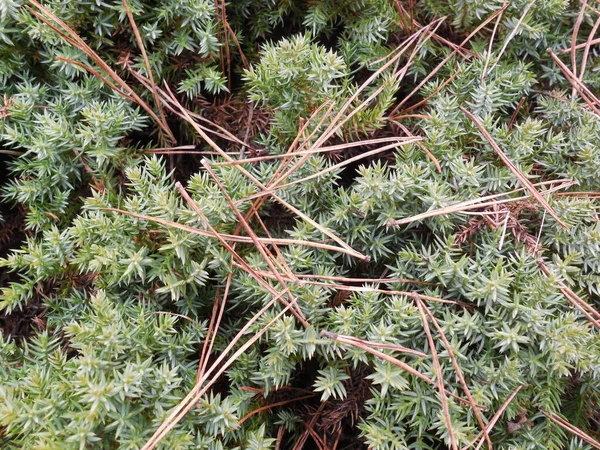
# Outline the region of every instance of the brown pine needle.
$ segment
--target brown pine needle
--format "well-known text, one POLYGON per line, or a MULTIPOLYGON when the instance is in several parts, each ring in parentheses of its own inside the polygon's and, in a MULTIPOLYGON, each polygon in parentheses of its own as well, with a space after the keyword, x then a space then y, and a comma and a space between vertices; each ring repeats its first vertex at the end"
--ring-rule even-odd
POLYGON ((196 379, 196 383, 202 378, 206 370, 210 354, 211 354, 219 327, 222 319, 230 288, 232 279, 232 273, 229 273, 227 278, 224 292, 222 298, 220 298, 220 293, 218 288, 215 296, 215 300, 209 326, 208 328, 199 363, 199 367, 196 379))
POLYGON ((547 412, 543 410, 541 412, 552 422, 580 438, 596 449, 600 449, 600 442, 594 439, 583 431, 557 415, 551 412, 547 412))
MULTIPOLYGON (((347 250, 350 255, 363 260, 369 260, 369 257, 360 253, 353 249, 345 242, 331 231, 324 227, 290 204, 275 194, 271 194, 271 197, 283 206, 310 224, 322 233, 329 237, 347 250)), ((171 101, 176 105, 179 110, 179 115, 188 121, 196 131, 206 142, 210 146, 224 158, 228 161, 233 161, 234 159, 220 148, 198 125, 191 117, 186 109, 182 106, 171 93, 171 101)), ((262 190, 269 189, 264 185, 244 168, 240 166, 235 166, 238 170, 258 187, 262 190)))
MULTIPOLYGON (((586 7, 587 5, 587 0, 583 0, 582 5, 578 14, 576 22, 573 30, 571 42, 571 60, 572 70, 573 76, 577 77, 577 66, 576 49, 577 39, 581 24, 582 24, 586 7)), ((573 86, 572 96, 575 97, 576 88, 573 86)))
MULTIPOLYGON (((158 154, 165 153, 175 153, 173 154, 182 153, 194 153, 190 151, 197 149, 195 145, 182 145, 184 146, 171 147, 167 147, 148 149, 144 150, 145 153, 154 154, 154 153, 158 154)), ((199 152, 203 154, 207 152, 205 152, 199 152)))
POLYGON ((429 356, 427 354, 411 349, 401 346, 391 344, 381 343, 374 342, 365 340, 351 336, 337 334, 336 340, 340 341, 349 342, 353 342, 365 345, 371 347, 386 349, 409 354, 423 358, 427 358, 429 356))
MULTIPOLYGON (((522 389, 523 385, 520 385, 513 391, 503 403, 491 419, 489 423, 486 428, 487 433, 489 434, 505 410, 512 401, 519 391, 522 389)), ((479 449, 483 445, 484 439, 481 439, 483 435, 483 431, 477 435, 475 439, 461 449, 462 450, 466 450, 469 448, 479 440, 480 441, 476 449, 479 449)))
MULTIPOLYGON (((413 11, 415 0, 409 0, 409 10, 407 13, 398 0, 394 0, 394 5, 402 23, 400 24, 401 28, 409 28, 410 33, 414 33, 415 26, 421 29, 424 26, 414 19, 414 11, 413 11), (408 16, 408 24, 404 23, 403 16, 408 16)), ((480 58, 478 54, 470 50, 460 46, 448 40, 434 32, 426 31, 428 33, 432 34, 433 38, 453 49, 462 56, 466 58, 469 56, 478 59, 480 58)))
MULTIPOLYGON (((421 149, 434 164, 438 173, 442 173, 441 165, 438 160, 424 144, 419 141, 415 141, 416 145, 421 149)), ((389 121, 397 126, 402 130, 410 137, 414 136, 407 127, 402 124, 393 118, 389 121)))
MULTIPOLYGON (((207 237, 217 237, 214 233, 164 219, 114 208, 101 208, 102 210, 115 212, 150 221, 169 227, 180 229, 195 234, 207 237)), ((281 238, 267 238, 259 237, 258 239, 265 244, 284 245, 296 245, 317 248, 347 254, 354 257, 354 252, 349 252, 345 249, 340 247, 314 242, 281 238)), ((235 242, 239 243, 252 244, 252 239, 248 237, 219 233, 219 237, 221 237, 228 242, 235 242)))
MULTIPOLYGON (((243 215, 236 206, 218 177, 208 162, 204 159, 200 162, 221 191, 227 202, 242 225, 246 232, 250 237, 255 247, 258 251, 285 293, 287 294, 290 300, 294 297, 285 281, 275 267, 271 257, 268 253, 263 243, 259 241, 256 234, 243 215)), ((292 310, 294 314, 303 325, 308 328, 309 325, 300 308, 296 308, 292 310)), ((195 203, 187 194, 179 182, 177 187, 188 203, 195 203)))
POLYGON ((303 178, 279 185, 275 187, 266 189, 258 193, 237 201, 234 203, 238 204, 260 197, 267 195, 270 195, 279 190, 287 188, 297 184, 303 183, 319 177, 339 169, 359 160, 370 157, 391 149, 394 149, 404 144, 408 144, 418 142, 422 140, 422 138, 414 137, 414 138, 404 140, 369 151, 345 160, 303 178))
POLYGON ((238 425, 241 425, 251 417, 261 412, 265 411, 297 401, 304 400, 315 397, 316 394, 312 394, 303 396, 286 400, 263 406, 252 411, 247 414, 241 419, 238 421, 238 425))
POLYGON ((600 102, 593 92, 586 87, 564 63, 558 57, 550 48, 547 51, 563 73, 565 77, 592 111, 597 115, 600 116, 600 110, 599 108, 600 102))
POLYGON ((146 70, 151 89, 155 102, 157 109, 158 107, 159 114, 162 124, 162 128, 169 131, 167 136, 175 143, 175 139, 169 128, 159 95, 158 93, 157 86, 154 80, 152 70, 141 35, 135 21, 127 0, 123 0, 123 5, 135 36, 138 46, 140 49, 146 70))
MULTIPOLYGON (((253 269, 246 262, 224 239, 218 236, 219 234, 210 224, 207 218, 187 192, 178 181, 176 186, 181 195, 188 204, 205 223, 206 225, 221 242, 235 260, 265 288, 273 295, 277 295, 285 306, 297 304, 296 300, 289 290, 287 286, 283 281, 280 274, 275 271, 271 261, 265 253, 263 245, 256 237, 256 235, 250 236, 251 241, 259 251, 273 272, 271 273, 280 283, 284 292, 280 294, 253 269), (290 298, 289 304, 282 296, 284 294, 290 298)), ((309 326, 299 307, 295 307, 291 310, 294 315, 305 327, 309 326)))
POLYGON ((597 30, 600 25, 600 15, 595 22, 586 42, 584 53, 582 59, 582 63, 579 75, 579 81, 583 84, 583 79, 586 68, 588 58, 592 40, 597 31, 597 30))
POLYGON ((531 182, 527 179, 504 153, 500 148, 491 135, 483 126, 477 117, 469 111, 459 105, 459 109, 473 121, 483 136, 488 142, 495 152, 509 169, 510 169, 520 182, 531 194, 562 227, 567 228, 567 226, 554 211, 543 196, 539 193, 531 182))
MULTIPOLYGON (((491 67, 483 74, 483 79, 489 75, 495 67, 500 60, 506 49, 511 40, 515 37, 519 28, 523 22, 527 14, 531 8, 537 0, 532 0, 524 9, 521 15, 510 34, 505 38, 503 45, 491 67)), ((506 1, 500 11, 503 12, 510 2, 506 1)))
MULTIPOLYGON (((492 51, 493 44, 499 24, 503 14, 501 12, 498 16, 496 21, 489 41, 485 62, 484 67, 482 71, 481 79, 482 83, 486 78, 487 68, 489 64, 492 51)), ((504 2, 507 3, 509 2, 504 2)))
POLYGON ((429 326, 428 320, 424 311, 422 302, 417 293, 414 296, 422 321, 424 330, 428 341, 434 364, 434 370, 436 374, 437 384, 444 418, 451 446, 453 450, 458 450, 458 445, 455 436, 448 404, 448 401, 445 394, 446 388, 445 390, 444 378, 439 360, 435 342, 434 341, 429 326))
POLYGON ((352 117, 365 107, 378 95, 377 91, 372 94, 356 108, 342 119, 341 118, 346 111, 364 90, 389 67, 396 62, 413 43, 419 40, 408 59, 403 69, 395 72, 392 76, 399 82, 405 75, 409 67, 419 51, 431 38, 432 34, 428 34, 424 39, 421 39, 421 33, 432 30, 434 32, 442 25, 444 18, 440 18, 424 27, 419 31, 409 38, 406 42, 393 57, 367 79, 347 101, 333 119, 331 124, 315 144, 315 147, 322 146, 326 141, 337 133, 345 123, 349 121, 352 117))
POLYGON ((315 425, 327 402, 322 402, 316 412, 312 415, 310 423, 305 423, 305 427, 307 430, 302 433, 294 445, 292 450, 302 450, 304 447, 304 445, 310 434, 308 429, 312 429, 315 425))
MULTIPOLYGON (((383 86, 378 89, 349 114, 345 115, 347 111, 366 88, 386 70, 397 62, 402 55, 415 43, 426 30, 433 28, 436 30, 442 24, 443 18, 435 21, 415 33, 411 36, 399 47, 388 56, 389 60, 370 76, 353 94, 342 106, 333 118, 330 124, 317 140, 312 148, 320 148, 329 139, 337 133, 345 123, 351 119, 354 115, 364 108, 376 97, 383 86)), ((398 71, 394 75, 398 79, 405 74, 411 61, 409 57, 409 61, 403 70, 398 71)), ((426 43, 431 35, 429 35, 414 49, 413 54, 426 43)))
MULTIPOLYGON (((305 281, 305 283, 320 286, 327 287, 343 291, 360 292, 368 292, 379 293, 387 295, 404 296, 413 296, 414 292, 387 290, 362 286, 363 287, 323 283, 311 281, 305 281)), ((471 308, 471 305, 456 300, 444 299, 436 297, 420 294, 421 298, 425 300, 437 303, 441 303, 458 305, 467 308, 471 308)))
POLYGON ((367 140, 329 146, 313 149, 296 151, 291 153, 272 155, 268 155, 257 157, 241 159, 232 161, 220 162, 214 162, 210 164, 213 166, 228 166, 253 163, 274 160, 289 158, 298 156, 311 155, 331 152, 335 152, 359 146, 363 146, 382 143, 388 143, 393 142, 398 143, 406 141, 411 141, 412 143, 414 137, 390 137, 367 140))
MULTIPOLYGON (((366 286, 352 286, 313 281, 308 281, 300 280, 301 283, 324 287, 341 291, 362 292, 367 292, 380 293, 386 295, 405 296, 414 297, 414 292, 379 289, 366 286)), ((470 308, 473 306, 457 300, 444 299, 420 294, 421 299, 433 302, 458 305, 466 308, 470 308)), ((273 279, 274 275, 269 272, 257 270, 256 272, 264 277, 273 279)))
MULTIPOLYGON (((462 73, 462 69, 459 68, 428 96, 422 100, 411 106, 403 110, 399 113, 400 115, 405 114, 416 109, 425 104, 432 98, 441 92, 441 90, 453 81, 455 77, 462 73)), ((393 119, 397 119, 401 116, 394 116, 393 119)))
POLYGON ((514 124, 522 106, 526 98, 524 95, 519 101, 511 117, 507 126, 509 130, 512 130, 514 124))
MULTIPOLYGON (((30 4, 45 15, 43 15, 27 5, 27 9, 36 17, 50 27, 69 43, 79 49, 89 57, 118 85, 141 107, 148 113, 157 124, 168 136, 172 137, 170 129, 165 128, 161 120, 150 107, 111 67, 90 48, 72 28, 36 0, 28 0, 30 4), (60 31, 58 27, 65 31, 60 31)), ((121 94, 121 89, 116 91, 121 94)))
MULTIPOLYGON (((581 298, 573 291, 561 281, 557 282, 559 289, 566 299, 588 319, 592 324, 598 328, 600 328, 600 312, 596 311, 592 306, 581 298)), ((546 276, 551 277, 556 277, 540 257, 537 261, 539 266, 546 276)))
MULTIPOLYGON (((433 386, 437 386, 437 383, 430 378, 398 359, 388 355, 360 342, 358 342, 352 339, 347 339, 340 335, 323 329, 321 332, 322 335, 342 344, 344 344, 359 348, 375 356, 399 367, 414 376, 433 386)), ((446 390, 445 393, 451 396, 462 403, 469 404, 468 400, 462 398, 451 392, 446 390)))
MULTIPOLYGON (((531 197, 531 195, 526 195, 518 197, 499 200, 496 199, 526 190, 524 188, 520 188, 505 193, 486 196, 476 199, 469 200, 450 205, 413 216, 408 218, 392 220, 387 223, 388 227, 403 225, 428 218, 447 214, 462 213, 474 209, 484 208, 490 206, 519 201, 524 200, 531 197)), ((564 189, 577 183, 573 181, 569 180, 555 180, 533 184, 537 187, 556 184, 558 185, 542 192, 545 196, 560 189, 564 189)))
POLYGON ((217 380, 246 350, 263 336, 266 331, 292 307, 292 303, 288 305, 281 311, 267 324, 257 332, 247 341, 230 357, 226 360, 227 354, 233 349, 248 330, 257 320, 277 302, 282 293, 275 297, 252 317, 236 335, 226 348, 186 396, 174 409, 158 428, 153 435, 142 448, 142 450, 153 450, 177 424, 190 411, 217 380))
POLYGON ((471 407, 482 431, 486 442, 487 442, 489 450, 493 450, 493 446, 483 419, 469 389, 455 355, 454 354, 451 344, 448 340, 442 328, 431 311, 424 302, 420 301, 421 306, 433 324, 437 331, 445 347, 452 362, 455 372, 460 383, 467 398, 471 404, 471 407))
MULTIPOLYGON (((417 93, 418 93, 425 84, 453 57, 458 53, 455 48, 450 54, 443 59, 409 94, 401 100, 390 114, 390 116, 395 116, 404 104, 417 93)), ((477 27, 459 44, 458 48, 462 48, 483 28, 505 10, 508 5, 508 3, 502 7, 491 15, 477 27)))
MULTIPOLYGON (((199 114, 189 111, 187 113, 192 117, 206 123, 220 131, 220 133, 208 127, 203 126, 199 124, 197 125, 205 131, 213 134, 226 140, 239 144, 240 146, 248 148, 252 150, 257 150, 252 148, 248 143, 240 139, 223 127, 206 118, 199 114)), ((239 152, 231 152, 234 154, 239 154, 239 152)))
POLYGON ((310 274, 295 274, 296 278, 304 279, 304 278, 336 281, 344 283, 344 282, 357 283, 382 283, 386 284, 397 283, 404 283, 420 285, 437 286, 437 284, 429 282, 423 281, 400 278, 356 278, 310 274))
POLYGON ((557 193, 556 196, 570 197, 581 197, 596 198, 600 198, 600 192, 592 191, 579 191, 575 192, 571 192, 557 193))
POLYGON ((94 69, 87 65, 69 58, 65 58, 60 56, 56 56, 56 60, 68 63, 74 65, 83 69, 98 78, 106 84, 112 89, 119 94, 130 101, 134 102, 134 99, 128 94, 124 92, 116 86, 109 80, 94 69))

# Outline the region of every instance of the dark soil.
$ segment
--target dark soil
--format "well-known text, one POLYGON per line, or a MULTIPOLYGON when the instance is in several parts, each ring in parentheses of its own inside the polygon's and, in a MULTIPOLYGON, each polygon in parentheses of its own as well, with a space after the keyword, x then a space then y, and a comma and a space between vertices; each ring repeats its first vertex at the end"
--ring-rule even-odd
MULTIPOLYGON (((32 335, 35 329, 39 329, 43 322, 43 308, 38 300, 27 304, 22 311, 18 310, 8 314, 4 311, 0 311, 0 332, 5 338, 9 336, 18 340, 24 339, 32 335)), ((25 212, 22 208, 0 201, 0 213, 3 219, 0 223, 0 258, 4 258, 10 254, 12 250, 19 248, 25 237, 24 226, 25 212)), ((0 289, 7 287, 10 282, 18 281, 18 276, 0 267, 0 289)), ((7 163, 12 156, 0 155, 0 180, 5 182, 9 178, 7 163)))

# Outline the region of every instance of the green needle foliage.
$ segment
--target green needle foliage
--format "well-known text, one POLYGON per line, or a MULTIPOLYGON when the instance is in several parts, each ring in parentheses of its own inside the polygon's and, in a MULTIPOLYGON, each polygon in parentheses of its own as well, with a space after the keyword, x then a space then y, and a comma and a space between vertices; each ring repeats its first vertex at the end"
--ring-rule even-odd
POLYGON ((44 5, 65 22, 159 115, 157 98, 180 145, 193 139, 188 111, 217 122, 198 121, 217 143, 202 139, 197 148, 207 160, 149 155, 147 150, 165 146, 151 113, 107 84, 108 75, 92 59, 32 13, 28 2, 0 0, 0 144, 8 161, 1 200, 22 210, 24 239, 19 248, 5 249, 0 304, 1 319, 27 324, 19 333, 0 329, 0 447, 8 449, 141 449, 196 385, 213 383, 156 447, 167 449, 367 448, 375 450, 460 448, 489 439, 497 449, 592 449, 600 438, 600 227, 597 208, 600 189, 600 119, 594 94, 600 85, 598 49, 592 41, 599 7, 557 0, 537 1, 428 0, 404 2, 382 0, 254 1, 195 1, 129 2, 158 89, 153 89, 123 2, 49 2, 44 5), (566 228, 538 203, 497 153, 496 145, 543 196, 566 228), (250 199, 283 175, 277 188, 255 214, 250 199), (448 206, 505 194, 453 213, 448 206), (227 165, 227 158, 277 156, 227 165), (226 106, 250 103, 253 116, 226 106), (334 236, 367 259, 342 251, 334 236), (387 150, 362 160, 362 154, 391 143, 387 150), (408 144, 392 140, 414 135, 422 139, 408 144), (576 77, 562 71, 548 48, 576 77), (190 193, 191 203, 181 195, 176 180, 190 193), (343 144, 381 138, 385 143, 343 144), (165 100, 170 90, 181 105, 165 100), (399 56, 397 48, 414 39, 399 56), (283 159, 290 150, 305 152, 283 159), (380 76, 364 84, 381 67, 380 76))

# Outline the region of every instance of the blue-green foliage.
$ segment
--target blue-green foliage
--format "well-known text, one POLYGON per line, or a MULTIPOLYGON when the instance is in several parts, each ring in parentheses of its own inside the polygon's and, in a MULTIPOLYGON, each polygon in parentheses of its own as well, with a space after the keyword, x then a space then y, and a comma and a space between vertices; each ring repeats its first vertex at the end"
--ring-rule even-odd
MULTIPOLYGON (((236 348, 272 321, 270 329, 235 360, 219 381, 166 437, 161 448, 271 450, 284 432, 283 448, 292 448, 316 410, 349 429, 371 449, 440 448, 451 441, 437 386, 374 354, 326 337, 344 335, 389 346, 376 349, 410 366, 432 381, 441 376, 447 389, 451 427, 460 449, 478 437, 480 426, 460 384, 450 353, 455 356, 474 400, 488 421, 514 391, 520 389, 490 433, 495 449, 590 449, 545 416, 555 413, 594 436, 599 395, 600 333, 565 297, 566 288, 597 308, 600 303, 600 229, 594 192, 600 191, 600 119, 578 99, 544 51, 568 47, 577 11, 562 0, 536 1, 519 24, 528 1, 511 2, 502 16, 490 58, 486 58, 492 24, 475 36, 469 57, 455 55, 418 93, 430 99, 416 113, 394 118, 423 139, 345 172, 340 168, 280 190, 276 194, 370 258, 369 262, 323 249, 296 244, 279 246, 281 261, 290 272, 306 277, 287 284, 309 326, 288 315, 274 319, 283 306, 279 301, 248 328, 236 348), (578 183, 565 195, 542 193, 569 228, 563 228, 522 190, 508 195, 510 202, 487 208, 483 215, 443 214, 396 227, 389 223, 455 203, 520 189, 521 184, 459 105, 473 112, 511 162, 533 183, 565 179, 578 183), (418 292, 452 347, 445 347, 436 325, 430 324, 442 372, 437 374, 416 297, 405 292, 418 292), (411 282, 352 283, 350 294, 333 284, 332 277, 401 278, 411 282), (247 416, 252 411, 277 401, 286 391, 315 394, 305 405, 293 402, 247 416), (392 345, 410 348, 427 356, 402 353, 392 345)), ((10 449, 140 448, 192 387, 215 298, 221 298, 228 276, 232 280, 222 323, 216 335, 212 358, 221 354, 244 325, 282 289, 277 280, 266 276, 261 284, 207 230, 233 235, 240 221, 208 171, 200 170, 183 183, 210 225, 181 197, 163 158, 142 156, 139 133, 151 133, 156 126, 136 107, 107 88, 101 80, 54 56, 90 62, 31 16, 18 1, 0 2, 0 74, 3 80, 0 139, 4 148, 25 153, 10 164, 13 179, 4 184, 4 199, 26 207, 29 233, 22 245, 0 261, 11 278, 0 294, 0 311, 15 315, 33 303, 44 304, 43 329, 20 341, 0 334, 0 447, 10 449), (195 228, 198 234, 164 224, 165 220, 195 228), (111 209, 157 218, 163 224, 111 209)), ((408 31, 406 3, 379 0, 298 2, 244 0, 227 5, 228 21, 252 64, 242 73, 235 44, 228 40, 237 75, 244 78, 240 92, 272 120, 251 144, 276 154, 285 152, 309 117, 324 104, 297 142, 309 149, 340 109, 408 31), (286 24, 299 32, 275 40, 286 24)), ((221 71, 224 27, 220 2, 175 0, 158 4, 130 3, 157 78, 168 80, 185 100, 228 92, 227 71, 221 71)), ((326 145, 399 132, 387 119, 393 106, 448 54, 448 48, 430 35, 401 81, 391 66, 353 101, 343 118, 372 94, 374 99, 341 127, 326 145)), ((127 22, 122 3, 49 2, 51 9, 75 28, 111 64, 123 56, 116 49, 131 49, 132 69, 145 73, 133 36, 122 28, 127 22)), ((449 15, 439 34, 464 37, 504 2, 469 0, 415 2, 414 17, 424 24, 433 16, 449 15)), ((272 237, 333 244, 318 228, 267 201, 260 214, 272 237)), ((231 198, 245 215, 259 187, 235 166, 214 165, 224 159, 215 157, 208 162, 231 198)), ((335 158, 312 154, 285 182, 295 182, 335 165, 335 158)), ((256 273, 271 271, 255 245, 237 242, 234 249, 256 273)), ((243 165, 260 184, 270 183, 280 160, 243 165)), ((598 58, 592 50, 584 82, 596 87, 598 58)), ((314 424, 326 439, 336 439, 336 427, 314 424)), ((591 30, 592 14, 583 16, 582 36, 591 30)), ((153 106, 152 93, 134 85, 153 106)), ((224 150, 239 153, 238 143, 228 143, 224 150)))

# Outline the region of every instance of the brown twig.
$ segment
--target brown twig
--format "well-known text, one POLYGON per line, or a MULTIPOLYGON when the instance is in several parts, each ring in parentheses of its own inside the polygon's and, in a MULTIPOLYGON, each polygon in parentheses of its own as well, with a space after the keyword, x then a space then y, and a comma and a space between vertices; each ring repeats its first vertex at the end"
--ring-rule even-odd
POLYGON ((280 450, 283 439, 283 438, 285 431, 285 426, 283 425, 281 425, 278 430, 275 447, 275 450, 280 450))
MULTIPOLYGON (((600 38, 597 38, 592 40, 588 40, 587 42, 579 44, 574 47, 577 50, 584 48, 589 45, 589 46, 594 45, 600 44, 600 38)), ((556 52, 557 55, 561 55, 572 52, 573 47, 568 47, 568 48, 560 50, 556 52)))

